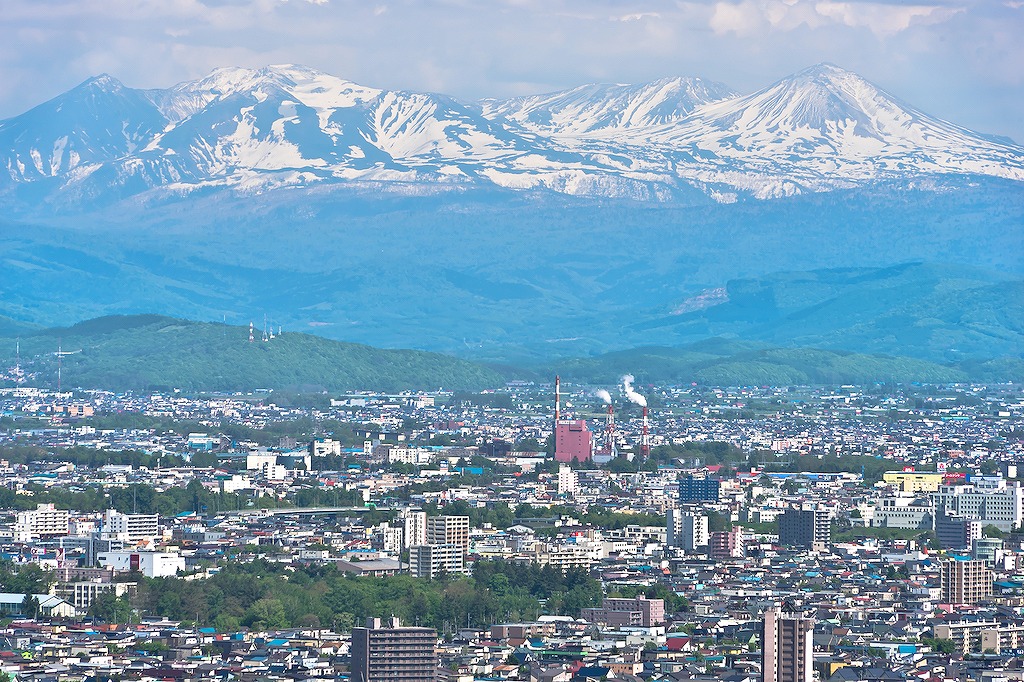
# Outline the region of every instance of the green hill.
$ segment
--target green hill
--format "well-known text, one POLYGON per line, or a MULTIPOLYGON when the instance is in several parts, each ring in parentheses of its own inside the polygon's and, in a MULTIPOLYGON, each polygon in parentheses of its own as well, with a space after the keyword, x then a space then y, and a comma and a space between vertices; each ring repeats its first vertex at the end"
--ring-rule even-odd
MULTIPOLYGON (((55 387, 58 346, 62 351, 62 387, 88 387, 115 390, 144 390, 154 388, 178 388, 188 391, 231 391, 267 388, 311 391, 357 389, 392 391, 407 389, 476 389, 503 384, 504 379, 498 372, 474 363, 439 354, 410 350, 388 350, 330 340, 309 334, 286 332, 266 342, 260 340, 263 331, 257 331, 255 343, 248 342, 248 327, 188 321, 152 315, 102 317, 64 328, 46 330, 20 336, 22 368, 33 375, 32 385, 55 387)), ((15 338, 0 338, 0 360, 5 368, 15 363, 15 338)))
POLYGON ((905 357, 896 357, 807 348, 779 348, 756 343, 721 339, 710 339, 681 348, 651 347, 633 349, 587 358, 568 359, 548 365, 541 371, 551 374, 557 371, 565 379, 576 382, 601 384, 615 381, 624 374, 631 373, 642 383, 726 385, 755 385, 836 384, 884 382, 948 383, 974 381, 1024 381, 1024 361, 1010 357, 983 362, 973 361, 946 365, 905 357))
POLYGON ((914 263, 882 268, 853 268, 777 273, 757 278, 731 280, 719 293, 715 305, 637 324, 639 330, 676 333, 679 343, 710 336, 736 337, 775 346, 825 348, 875 354, 910 356, 941 363, 1019 355, 1024 345, 1024 281, 970 268, 914 263))
MULTIPOLYGON (((57 387, 57 350, 61 349, 62 386, 122 390, 247 391, 260 388, 308 392, 362 389, 388 391, 433 389, 474 390, 502 386, 508 378, 544 379, 557 373, 570 382, 606 384, 629 372, 642 382, 660 384, 757 385, 835 384, 885 382, 944 383, 974 381, 1024 381, 1024 361, 1014 356, 940 364, 918 359, 809 348, 779 348, 762 342, 712 338, 681 347, 643 347, 584 358, 569 358, 527 368, 483 365, 440 354, 411 350, 389 350, 335 341, 310 334, 287 332, 263 342, 261 329, 250 344, 248 327, 189 321, 154 315, 96 317, 69 327, 40 330, 20 329, 21 364, 34 386, 57 387)), ((0 367, 14 366, 16 337, 0 335, 0 367)))

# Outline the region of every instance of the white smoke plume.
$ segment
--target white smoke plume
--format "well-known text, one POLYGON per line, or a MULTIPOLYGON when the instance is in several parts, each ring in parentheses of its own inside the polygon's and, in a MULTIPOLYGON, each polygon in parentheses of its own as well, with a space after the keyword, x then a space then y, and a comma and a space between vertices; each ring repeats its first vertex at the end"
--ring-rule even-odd
POLYGON ((646 407, 647 403, 646 398, 635 391, 632 386, 632 385, 636 378, 632 375, 628 374, 623 376, 621 380, 622 382, 624 391, 628 400, 633 403, 641 406, 646 407))
POLYGON ((612 399, 610 394, 607 390, 599 389, 594 392, 594 396, 600 398, 606 405, 610 405, 612 403, 612 399))

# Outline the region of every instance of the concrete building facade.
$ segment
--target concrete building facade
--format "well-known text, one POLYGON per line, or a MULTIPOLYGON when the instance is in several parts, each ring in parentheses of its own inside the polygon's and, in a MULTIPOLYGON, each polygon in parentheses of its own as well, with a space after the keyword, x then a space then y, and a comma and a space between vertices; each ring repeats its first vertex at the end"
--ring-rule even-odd
POLYGON ((586 420, 577 420, 559 419, 555 427, 555 461, 569 463, 575 460, 582 462, 588 461, 592 458, 593 450, 592 434, 589 430, 586 420))
POLYGON ((957 604, 974 604, 992 595, 993 576, 991 571, 983 560, 979 560, 956 557, 942 561, 940 569, 941 583, 941 598, 944 603, 957 604))
POLYGON ((368 619, 366 626, 353 628, 351 650, 351 682, 435 682, 437 675, 437 632, 431 628, 402 627, 397 618, 392 618, 386 627, 382 625, 381 619, 368 619))
POLYGON ((813 619, 804 617, 787 608, 783 607, 765 611, 761 638, 762 654, 762 682, 810 682, 813 678, 812 670, 813 660, 813 619))

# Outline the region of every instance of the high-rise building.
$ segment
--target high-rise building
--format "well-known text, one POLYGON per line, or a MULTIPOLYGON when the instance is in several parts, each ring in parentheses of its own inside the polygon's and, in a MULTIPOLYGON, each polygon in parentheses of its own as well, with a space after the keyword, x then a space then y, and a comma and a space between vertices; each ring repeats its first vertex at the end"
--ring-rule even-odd
POLYGON ((682 503, 707 501, 718 502, 720 498, 720 479, 709 477, 697 477, 689 475, 680 479, 678 483, 679 491, 679 501, 682 503))
POLYGON ((676 509, 669 509, 666 516, 667 520, 666 529, 666 542, 668 546, 680 548, 687 552, 693 552, 700 547, 707 547, 709 543, 708 522, 708 515, 695 511, 676 509))
POLYGON ((443 574, 455 574, 465 572, 465 551, 463 547, 453 544, 429 544, 427 545, 415 545, 409 548, 409 569, 412 576, 422 578, 434 578, 443 574))
POLYGON ((948 513, 945 509, 941 509, 936 512, 934 529, 941 548, 946 549, 966 549, 971 547, 974 541, 982 537, 983 527, 983 522, 975 518, 966 518, 956 514, 948 513))
POLYGON ((426 521, 426 544, 433 545, 457 545, 466 550, 469 546, 469 516, 440 516, 438 517, 428 517, 426 521))
POLYGON ((403 537, 404 533, 402 527, 393 527, 387 524, 381 524, 380 529, 380 546, 384 553, 394 555, 398 555, 403 548, 403 537))
POLYGON ((159 534, 159 516, 155 514, 122 514, 116 510, 110 509, 105 512, 103 517, 102 532, 104 536, 130 543, 134 543, 154 540, 159 534))
POLYGON ((1024 490, 1019 482, 1009 483, 999 476, 979 476, 972 478, 971 484, 963 485, 942 485, 932 496, 936 517, 946 514, 979 520, 983 526, 994 525, 1002 531, 1009 532, 1024 523, 1024 490))
POLYGON ((941 598, 944 603, 957 604, 974 604, 992 595, 993 581, 993 574, 984 561, 953 556, 950 560, 943 560, 940 565, 941 585, 941 598))
POLYGON ((560 464, 558 472, 558 494, 570 497, 574 497, 577 491, 579 478, 578 472, 574 471, 572 468, 565 464, 560 464))
POLYGON ((22 511, 16 514, 13 530, 14 540, 18 542, 27 542, 44 538, 62 536, 67 535, 69 530, 69 514, 68 510, 56 508, 54 504, 38 504, 35 510, 22 511))
POLYGON ((741 528, 735 527, 728 531, 716 531, 710 534, 709 541, 709 557, 714 560, 725 560, 742 557, 744 554, 741 538, 741 528))
POLYGON ((581 462, 590 461, 593 452, 592 435, 588 428, 586 420, 557 419, 555 426, 555 461, 570 463, 575 460, 581 462))
POLYGON ((383 627, 380 619, 368 619, 366 626, 353 628, 351 650, 351 682, 435 682, 437 675, 437 633, 434 629, 417 627, 401 627, 398 618, 392 618, 387 627, 383 627))
POLYGON ((427 517, 426 512, 406 509, 399 510, 398 519, 403 531, 402 545, 403 549, 407 549, 412 546, 426 544, 426 531, 427 517))
POLYGON ((830 514, 827 509, 806 507, 801 509, 788 509, 778 517, 779 535, 779 544, 785 546, 812 549, 823 547, 830 541, 830 514))
POLYGON ((762 656, 762 682, 810 682, 812 678, 813 650, 813 619, 804 617, 787 605, 780 608, 770 609, 765 612, 761 638, 762 656))

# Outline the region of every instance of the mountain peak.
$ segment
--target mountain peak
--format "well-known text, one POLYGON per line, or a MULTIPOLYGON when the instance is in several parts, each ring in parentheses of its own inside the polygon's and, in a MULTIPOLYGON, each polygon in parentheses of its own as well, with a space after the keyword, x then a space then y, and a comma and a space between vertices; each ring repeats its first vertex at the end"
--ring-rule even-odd
POLYGON ((851 72, 831 62, 821 62, 805 68, 795 73, 794 76, 809 75, 807 76, 820 75, 856 75, 851 72))
POLYGON ((119 80, 106 73, 101 73, 82 82, 78 87, 82 89, 89 88, 93 88, 109 92, 121 90, 125 87, 119 80))
POLYGON ((797 72, 781 80, 776 84, 796 84, 809 87, 823 88, 831 91, 842 90, 866 90, 878 91, 879 89, 861 76, 853 72, 827 62, 823 62, 797 72))
POLYGON ((572 194, 670 200, 699 190, 722 202, 742 196, 771 197, 810 190, 819 191, 887 178, 947 174, 978 174, 1024 180, 1024 152, 1021 147, 985 138, 911 108, 856 74, 829 63, 820 63, 795 73, 753 94, 741 96, 722 84, 700 78, 675 76, 638 84, 589 84, 557 92, 468 104, 451 97, 365 87, 306 66, 291 64, 218 68, 203 78, 160 90, 135 91, 104 73, 25 114, 0 124, 0 163, 17 183, 61 175, 72 186, 103 194, 111 174, 132 192, 160 187, 264 187, 393 180, 456 187, 487 183, 508 188, 544 188, 572 194))
POLYGON ((485 102, 485 115, 507 118, 533 132, 566 135, 586 134, 627 129, 640 129, 657 125, 674 124, 684 119, 698 106, 736 96, 735 92, 723 84, 693 77, 674 76, 639 84, 590 84, 552 93, 514 98, 509 100, 485 102))

